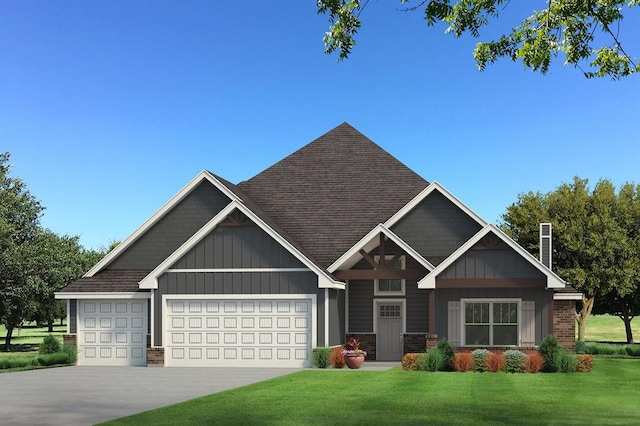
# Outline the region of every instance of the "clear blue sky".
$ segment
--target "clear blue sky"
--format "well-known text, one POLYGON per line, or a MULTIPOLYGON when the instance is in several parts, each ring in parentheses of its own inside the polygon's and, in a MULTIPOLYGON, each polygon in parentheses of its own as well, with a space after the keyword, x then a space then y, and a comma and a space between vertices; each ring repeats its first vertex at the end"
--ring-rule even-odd
MULTIPOLYGON (((444 27, 427 28, 421 13, 399 13, 400 1, 371 1, 362 17, 363 25, 351 58, 340 63, 323 53, 322 37, 328 26, 327 18, 316 14, 315 1, 167 1, 3 0, 0 4, 0 151, 11 152, 12 174, 25 180, 31 192, 46 208, 42 224, 60 234, 80 235, 82 244, 94 248, 125 238, 202 169, 207 169, 235 183, 245 180, 346 120, 429 181, 439 181, 485 219, 495 223, 522 191, 550 191, 577 175, 592 182, 606 177, 618 185, 626 181, 640 182, 640 75, 622 81, 588 80, 558 59, 546 77, 523 70, 520 63, 502 62, 480 73, 475 68, 471 51, 477 40, 444 35, 444 27)), ((635 56, 640 56, 640 19, 627 19, 622 33, 635 56)), ((519 13, 512 3, 506 15, 519 13)))

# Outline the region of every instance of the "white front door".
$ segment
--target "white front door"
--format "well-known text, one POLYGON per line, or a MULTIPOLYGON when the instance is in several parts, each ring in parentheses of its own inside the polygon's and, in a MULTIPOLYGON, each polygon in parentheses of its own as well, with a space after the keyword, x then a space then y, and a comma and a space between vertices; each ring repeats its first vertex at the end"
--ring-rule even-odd
POLYGON ((147 306, 147 299, 123 300, 85 300, 79 299, 78 304, 78 365, 89 365, 122 366, 133 365, 142 366, 146 365, 147 306))
POLYGON ((377 342, 377 352, 376 359, 382 361, 396 361, 401 360, 403 355, 402 340, 403 325, 402 312, 402 303, 380 302, 377 305, 377 334, 376 338, 377 342))

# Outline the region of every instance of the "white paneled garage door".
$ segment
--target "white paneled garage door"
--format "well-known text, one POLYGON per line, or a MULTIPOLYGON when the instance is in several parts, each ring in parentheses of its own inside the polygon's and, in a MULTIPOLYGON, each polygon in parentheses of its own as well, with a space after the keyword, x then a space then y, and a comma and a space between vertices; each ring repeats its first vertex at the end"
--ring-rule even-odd
POLYGON ((224 367, 240 366, 267 367, 300 367, 307 366, 311 354, 312 340, 312 303, 310 298, 289 299, 283 298, 269 299, 170 299, 166 295, 165 334, 165 358, 167 366, 193 366, 224 367))
POLYGON ((113 366, 132 365, 146 365, 147 306, 147 299, 121 300, 81 300, 78 303, 78 365, 109 365, 113 366))

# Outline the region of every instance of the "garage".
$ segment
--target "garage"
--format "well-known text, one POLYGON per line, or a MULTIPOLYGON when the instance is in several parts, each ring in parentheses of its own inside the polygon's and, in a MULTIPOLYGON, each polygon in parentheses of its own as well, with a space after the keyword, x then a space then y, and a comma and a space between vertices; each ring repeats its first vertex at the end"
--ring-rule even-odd
POLYGON ((147 304, 147 300, 136 299, 132 300, 120 299, 112 300, 89 299, 78 301, 78 365, 142 366, 146 365, 147 304))
POLYGON ((314 337, 312 333, 313 305, 310 297, 296 297, 286 298, 280 297, 242 298, 237 296, 230 298, 177 298, 165 295, 165 314, 164 323, 166 340, 165 359, 166 366, 221 367, 300 367, 308 366, 314 337))

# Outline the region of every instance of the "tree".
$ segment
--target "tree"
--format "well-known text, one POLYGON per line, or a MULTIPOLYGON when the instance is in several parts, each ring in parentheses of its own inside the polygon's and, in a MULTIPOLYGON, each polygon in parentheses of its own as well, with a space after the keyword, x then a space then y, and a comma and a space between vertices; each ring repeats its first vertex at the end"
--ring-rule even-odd
POLYGON ((11 156, 7 153, 0 153, 0 319, 7 329, 5 344, 9 351, 13 330, 17 327, 30 315, 35 308, 33 301, 33 288, 28 280, 29 272, 25 265, 31 253, 30 246, 36 239, 39 228, 39 220, 43 210, 42 206, 29 192, 22 180, 9 176, 10 169, 9 160, 11 156))
POLYGON ((517 202, 509 206, 503 217, 502 229, 532 254, 537 254, 539 249, 538 222, 551 222, 554 229, 553 252, 553 269, 583 294, 582 306, 576 317, 579 326, 578 340, 584 341, 586 323, 592 312, 596 299, 614 291, 622 297, 633 291, 640 273, 640 252, 637 239, 631 237, 638 232, 637 225, 640 218, 640 210, 637 205, 640 199, 640 186, 636 187, 632 184, 625 184, 617 195, 611 181, 601 179, 591 192, 587 181, 575 177, 572 184, 562 184, 554 191, 544 194, 531 192, 520 195, 517 202))
MULTIPOLYGON (((636 12, 640 2, 636 0, 583 1, 579 0, 547 0, 540 11, 533 10, 530 16, 520 22, 508 23, 512 28, 510 33, 501 35, 498 40, 478 43, 473 53, 478 67, 482 71, 490 64, 503 57, 522 62, 526 68, 546 74, 553 59, 560 54, 564 55, 566 65, 572 65, 582 71, 587 78, 608 76, 615 80, 640 71, 640 61, 631 57, 624 48, 619 37, 619 31, 625 13, 636 12)), ((476 38, 480 37, 480 29, 489 25, 491 20, 497 20, 507 7, 519 7, 508 0, 420 0, 416 6, 406 7, 404 11, 413 11, 424 7, 424 16, 428 26, 433 26, 441 22, 448 25, 446 32, 458 37, 468 33, 476 38)), ((355 36, 361 26, 360 15, 370 0, 317 0, 318 14, 328 14, 330 26, 324 38, 325 52, 329 54, 338 51, 338 60, 347 58, 355 44, 355 36)), ((409 0, 400 0, 403 5, 409 0)))
POLYGON ((617 291, 613 291, 600 298, 595 305, 593 311, 593 315, 604 314, 610 314, 618 316, 624 322, 627 343, 632 344, 634 343, 633 335, 631 326, 631 322, 635 316, 640 315, 640 291, 637 287, 634 291, 624 296, 620 296, 617 291))

